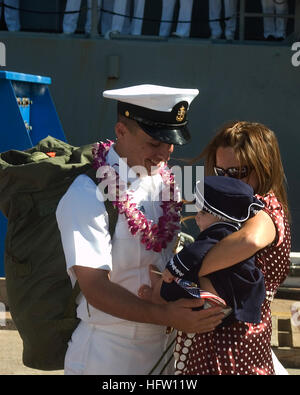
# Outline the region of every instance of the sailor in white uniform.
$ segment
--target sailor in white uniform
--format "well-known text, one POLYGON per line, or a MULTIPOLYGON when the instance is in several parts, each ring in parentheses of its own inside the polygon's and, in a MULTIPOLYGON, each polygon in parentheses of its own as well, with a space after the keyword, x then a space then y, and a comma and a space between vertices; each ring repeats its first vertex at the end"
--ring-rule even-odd
MULTIPOLYGON (((193 0, 180 0, 180 5, 178 17, 178 21, 176 30, 172 35, 179 37, 189 37, 190 35, 191 24, 193 5, 193 0)), ((176 4, 176 0, 162 0, 162 11, 160 28, 159 32, 159 36, 166 37, 170 36, 172 26, 172 22, 166 22, 169 21, 173 21, 175 4, 176 4)))
MULTIPOLYGON (((95 154, 96 162, 102 169, 103 164, 116 171, 116 177, 126 190, 125 203, 120 206, 115 232, 112 241, 108 229, 108 215, 102 200, 104 192, 100 192, 95 183, 86 174, 77 177, 59 203, 56 213, 66 259, 68 272, 73 283, 78 280, 82 293, 78 300, 77 316, 82 320, 71 338, 65 360, 65 374, 135 375, 148 374, 163 352, 169 339, 166 333, 166 325, 178 328, 184 326, 188 332, 207 331, 221 321, 222 315, 218 309, 192 311, 193 304, 183 308, 183 300, 162 305, 150 303, 137 297, 140 285, 149 284, 149 265, 153 264, 162 272, 173 251, 177 230, 170 235, 167 225, 176 223, 178 218, 168 219, 162 205, 174 204, 179 198, 175 189, 172 198, 162 203, 162 192, 171 180, 163 168, 174 148, 174 144, 182 145, 189 140, 186 115, 191 102, 198 93, 196 89, 179 89, 150 85, 141 85, 104 92, 104 97, 118 100, 118 121, 115 126, 116 142, 99 143, 95 154), (146 221, 149 226, 156 223, 160 232, 154 241, 155 228, 146 228, 146 221), (139 217, 137 234, 131 227, 139 217), (132 211, 134 204, 138 211, 132 211)), ((153 372, 158 374, 161 365, 153 372)), ((193 299, 191 303, 202 303, 193 299)))
POLYGON ((111 28, 106 33, 106 39, 110 37, 111 33, 117 33, 137 35, 141 35, 142 33, 143 21, 145 4, 145 0, 118 0, 114 0, 112 20, 111 24, 111 28), (132 19, 130 15, 131 3, 132 1, 134 2, 133 16, 132 19))
MULTIPOLYGON (((4 7, 4 13, 6 25, 7 25, 8 31, 18 31, 21 29, 20 20, 19 10, 15 10, 10 8, 4 7)), ((19 8, 19 0, 4 0, 4 4, 15 8, 19 8)), ((2 13, 2 5, 0 5, 0 17, 2 13)))
MULTIPOLYGON (((98 9, 99 21, 101 18, 101 33, 108 38, 111 32, 116 32, 126 34, 141 35, 143 23, 145 0, 134 0, 134 9, 132 21, 130 15, 130 5, 131 0, 98 0, 98 9)), ((65 11, 68 12, 64 15, 63 24, 63 32, 66 34, 73 34, 76 30, 80 12, 73 13, 71 12, 80 10, 81 4, 81 0, 67 0, 66 8, 65 11)), ((92 0, 87 0, 87 14, 85 26, 85 33, 90 35, 91 29, 91 14, 92 0)))
MULTIPOLYGON (((236 27, 236 17, 235 15, 237 11, 237 0, 224 0, 224 14, 225 18, 231 18, 226 20, 225 21, 225 38, 228 40, 233 40, 235 35, 236 27)), ((222 34, 222 30, 220 21, 212 21, 221 18, 222 0, 209 0, 209 18, 210 20, 209 25, 211 32, 211 38, 216 39, 220 38, 222 34)))
POLYGON ((264 25, 264 36, 267 40, 268 38, 272 39, 283 39, 286 37, 286 33, 287 19, 285 18, 279 18, 280 14, 288 14, 288 1, 286 0, 277 1, 271 0, 261 0, 262 6, 263 13, 276 14, 279 16, 277 17, 266 17, 263 19, 264 25))
MULTIPOLYGON (((72 13, 67 13, 74 11, 80 11, 81 4, 81 0, 67 0, 65 11, 68 12, 64 15, 63 22, 63 33, 68 34, 72 34, 76 32, 80 12, 72 13)), ((92 0, 87 0, 87 8, 85 28, 85 33, 90 35, 91 31, 91 16, 92 0)), ((100 20, 101 14, 101 10, 102 0, 98 0, 98 14, 100 20)))

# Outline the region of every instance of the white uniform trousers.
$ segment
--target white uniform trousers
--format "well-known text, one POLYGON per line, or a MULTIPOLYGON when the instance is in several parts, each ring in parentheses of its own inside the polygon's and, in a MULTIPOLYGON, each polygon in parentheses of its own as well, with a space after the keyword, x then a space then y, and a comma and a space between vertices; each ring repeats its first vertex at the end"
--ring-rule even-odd
MULTIPOLYGON (((77 13, 65 14, 63 20, 63 32, 67 34, 73 34, 76 30, 80 12, 77 13)), ((87 0, 87 7, 88 7, 85 26, 85 33, 89 34, 91 31, 91 14, 92 0, 87 0)), ((67 12, 80 10, 81 4, 81 0, 67 0, 67 2, 65 10, 67 12)), ((99 20, 101 15, 101 10, 102 0, 98 0, 98 6, 99 20)))
POLYGON ((142 33, 143 20, 145 4, 145 0, 134 0, 134 8, 132 22, 130 19, 130 9, 131 3, 130 5, 131 0, 114 0, 114 5, 113 9, 114 13, 121 15, 113 15, 111 29, 111 31, 116 31, 127 34, 125 33, 136 35, 141 35, 142 33), (121 16, 125 14, 127 16, 121 16))
MULTIPOLYGON (((114 7, 114 0, 102 0, 102 4, 101 25, 101 33, 104 35, 108 32, 112 31, 112 26, 113 12, 115 12, 114 7)), ((126 33, 123 29, 122 33, 127 34, 129 33, 130 25, 130 21, 126 19, 124 23, 123 28, 124 29, 126 29, 126 33)), ((130 10, 128 8, 128 14, 130 10)), ((127 14, 127 10, 126 8, 126 12, 127 14)))
MULTIPOLYGON (((180 5, 178 17, 178 21, 187 21, 183 23, 177 23, 176 34, 183 37, 189 37, 190 33, 193 5, 193 0, 180 0, 180 5)), ((162 22, 165 21, 173 21, 174 11, 176 0, 162 0, 162 10, 161 21, 160 25, 159 36, 166 37, 170 36, 172 25, 173 22, 162 22)))
POLYGON ((132 19, 131 26, 131 34, 134 35, 141 35, 142 33, 143 21, 145 4, 145 0, 134 0, 134 18, 132 19))
MULTIPOLYGON (((267 38, 270 36, 274 36, 276 38, 286 38, 286 31, 287 19, 278 17, 264 17, 264 37, 267 38)), ((280 0, 282 1, 277 3, 273 0, 261 0, 262 5, 262 9, 264 13, 271 13, 281 15, 279 14, 284 14, 288 13, 288 1, 280 0)))
MULTIPOLYGON (((5 7, 4 13, 5 19, 6 24, 9 31, 19 31, 21 27, 20 24, 20 20, 19 11, 5 7)), ((4 3, 5 4, 12 7, 19 8, 19 0, 5 0, 4 3)), ((2 10, 2 6, 0 6, 0 15, 1 17, 2 10)))
MULTIPOLYGON (((69 344, 65 359, 65 375, 141 375, 148 374, 157 362, 165 349, 167 342, 171 340, 170 336, 165 336, 165 328, 160 326, 134 323, 127 324, 103 325, 102 326, 90 324, 81 321, 79 325, 73 334, 69 344)), ((173 350, 173 345, 168 352, 168 356, 164 357, 161 363, 152 374, 159 374, 162 367, 172 354, 173 350)), ((172 360, 164 374, 174 374, 174 364, 172 360)))
MULTIPOLYGON (((237 8, 237 0, 224 0, 224 12, 225 18, 231 18, 225 21, 225 37, 228 39, 233 39, 235 34, 236 28, 236 17, 231 17, 236 14, 237 8)), ((222 0, 209 0, 209 19, 212 20, 219 19, 221 16, 222 4, 222 0)), ((221 25, 219 21, 215 21, 213 22, 209 22, 212 37, 219 38, 222 34, 222 30, 221 25)))

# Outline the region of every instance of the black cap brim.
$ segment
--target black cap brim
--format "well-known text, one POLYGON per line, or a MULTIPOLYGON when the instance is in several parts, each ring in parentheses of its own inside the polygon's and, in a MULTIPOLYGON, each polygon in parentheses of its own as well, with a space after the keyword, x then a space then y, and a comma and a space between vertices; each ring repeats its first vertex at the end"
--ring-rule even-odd
POLYGON ((183 126, 179 128, 160 128, 147 125, 141 122, 138 122, 139 126, 143 129, 143 131, 152 137, 153 139, 161 141, 167 144, 178 145, 184 145, 188 143, 191 138, 190 134, 187 127, 183 126))

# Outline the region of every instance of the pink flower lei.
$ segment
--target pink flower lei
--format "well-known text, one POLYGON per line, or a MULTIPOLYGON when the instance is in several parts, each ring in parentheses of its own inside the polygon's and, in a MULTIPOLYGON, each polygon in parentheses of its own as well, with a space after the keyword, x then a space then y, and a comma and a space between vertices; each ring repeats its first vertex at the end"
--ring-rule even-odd
MULTIPOLYGON (((180 229, 180 214, 182 207, 182 202, 177 202, 174 197, 179 188, 175 183, 174 176, 166 165, 160 166, 159 172, 166 187, 168 187, 170 198, 166 201, 162 201, 161 206, 163 213, 156 225, 152 220, 148 221, 144 214, 137 208, 136 204, 132 202, 132 198, 127 193, 120 198, 120 181, 118 173, 111 168, 114 172, 114 181, 116 184, 116 200, 111 202, 118 210, 119 214, 124 214, 127 220, 129 229, 132 235, 140 234, 141 238, 141 243, 145 245, 146 250, 151 250, 158 252, 166 248, 168 243, 172 241, 176 231, 180 229)), ((103 166, 108 166, 106 159, 107 154, 114 141, 108 140, 105 142, 96 143, 93 149, 94 162, 93 166, 96 170, 103 166)), ((99 179, 100 182, 108 177, 107 175, 99 179)))

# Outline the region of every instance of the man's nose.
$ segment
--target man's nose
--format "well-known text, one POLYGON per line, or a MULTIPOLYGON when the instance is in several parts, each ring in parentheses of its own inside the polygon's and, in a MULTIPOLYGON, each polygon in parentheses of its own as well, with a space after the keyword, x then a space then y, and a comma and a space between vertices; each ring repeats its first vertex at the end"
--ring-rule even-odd
POLYGON ((170 158, 170 157, 174 150, 174 145, 172 144, 162 143, 160 146, 159 153, 160 157, 162 160, 167 162, 170 158))

